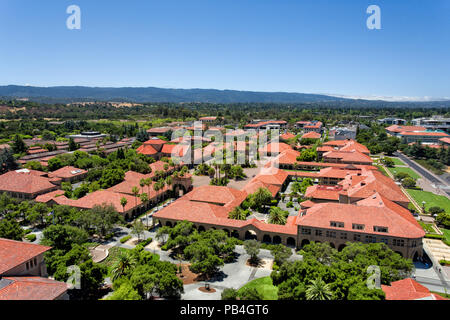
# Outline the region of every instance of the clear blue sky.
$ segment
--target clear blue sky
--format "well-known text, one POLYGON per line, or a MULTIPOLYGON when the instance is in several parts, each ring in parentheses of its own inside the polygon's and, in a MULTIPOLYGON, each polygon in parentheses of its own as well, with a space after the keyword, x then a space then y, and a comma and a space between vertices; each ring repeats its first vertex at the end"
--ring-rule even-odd
POLYGON ((361 95, 450 97, 450 0, 369 0, 307 0, 134 0, 126 1, 86 0, 0 0, 0 85, 12 84, 44 86, 69 85, 104 86, 149 86, 183 88, 205 88, 361 95), (82 30, 67 30, 66 25, 66 8, 72 4, 80 5, 82 15, 82 30), (382 30, 368 30, 366 26, 366 8, 373 3, 381 7, 382 30))

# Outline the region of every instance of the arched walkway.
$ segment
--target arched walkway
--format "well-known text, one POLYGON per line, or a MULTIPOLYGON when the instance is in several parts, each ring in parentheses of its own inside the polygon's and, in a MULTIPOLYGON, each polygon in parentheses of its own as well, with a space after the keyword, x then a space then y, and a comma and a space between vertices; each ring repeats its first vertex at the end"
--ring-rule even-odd
POLYGON ((415 261, 413 262, 418 261, 419 257, 419 255, 417 251, 416 251, 413 256, 413 261, 415 261))
POLYGON ((310 242, 308 239, 304 239, 303 241, 302 239, 301 246, 302 247, 303 247, 311 243, 310 242))
POLYGON ((273 243, 276 244, 280 244, 281 242, 281 237, 279 236, 274 236, 273 239, 273 243))
POLYGON ((226 236, 230 236, 230 231, 227 229, 223 229, 223 231, 228 235, 226 236))
POLYGON ((166 226, 171 227, 173 226, 171 222, 167 221, 166 224, 166 226))
POLYGON ((264 235, 263 237, 263 241, 261 242, 267 243, 271 243, 272 241, 271 242, 271 237, 268 235, 264 235))
POLYGON ((334 244, 335 243, 330 242, 329 245, 330 243, 330 247, 335 249, 336 248, 334 244))
POLYGON ((341 244, 338 248, 338 250, 339 252, 343 250, 346 246, 345 244, 341 244))
POLYGON ((205 230, 206 229, 202 226, 199 226, 198 228, 198 232, 204 232, 205 230))
POLYGON ((257 240, 257 237, 255 232, 250 230, 248 231, 246 231, 245 236, 245 240, 257 240))
POLYGON ((295 239, 291 237, 288 237, 287 240, 286 244, 288 245, 286 246, 295 247, 296 243, 295 239))
POLYGON ((238 238, 239 238, 239 233, 235 230, 234 229, 231 233, 231 237, 238 238))
POLYGON ((397 251, 394 252, 398 253, 402 258, 403 256, 403 254, 401 252, 397 251))

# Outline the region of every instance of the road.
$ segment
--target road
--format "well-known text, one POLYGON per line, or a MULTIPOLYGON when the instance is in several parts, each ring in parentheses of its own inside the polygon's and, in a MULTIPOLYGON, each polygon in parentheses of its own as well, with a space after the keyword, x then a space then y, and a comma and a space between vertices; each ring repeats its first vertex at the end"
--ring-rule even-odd
POLYGON ((428 171, 401 153, 397 152, 393 154, 402 160, 402 161, 415 170, 426 179, 430 181, 433 184, 440 188, 449 196, 450 196, 450 190, 448 189, 448 185, 446 184, 428 171))

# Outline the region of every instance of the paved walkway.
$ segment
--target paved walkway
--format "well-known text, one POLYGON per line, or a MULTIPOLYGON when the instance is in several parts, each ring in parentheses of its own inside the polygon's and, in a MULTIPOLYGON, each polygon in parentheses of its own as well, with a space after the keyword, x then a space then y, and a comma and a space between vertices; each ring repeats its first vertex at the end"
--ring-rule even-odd
POLYGON ((448 246, 440 240, 424 238, 423 241, 425 243, 429 246, 428 247, 437 261, 444 260, 450 260, 450 247, 448 246))

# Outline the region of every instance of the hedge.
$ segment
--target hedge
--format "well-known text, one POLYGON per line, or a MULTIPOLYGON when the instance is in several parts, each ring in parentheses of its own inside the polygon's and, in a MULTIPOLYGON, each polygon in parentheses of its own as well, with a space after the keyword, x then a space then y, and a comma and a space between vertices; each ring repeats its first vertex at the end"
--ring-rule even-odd
POLYGON ((120 239, 120 241, 122 244, 126 242, 131 239, 131 235, 127 235, 129 236, 126 236, 120 239))
POLYGON ((443 235, 433 234, 427 234, 426 233, 425 238, 429 238, 434 239, 444 240, 444 236, 443 235))

